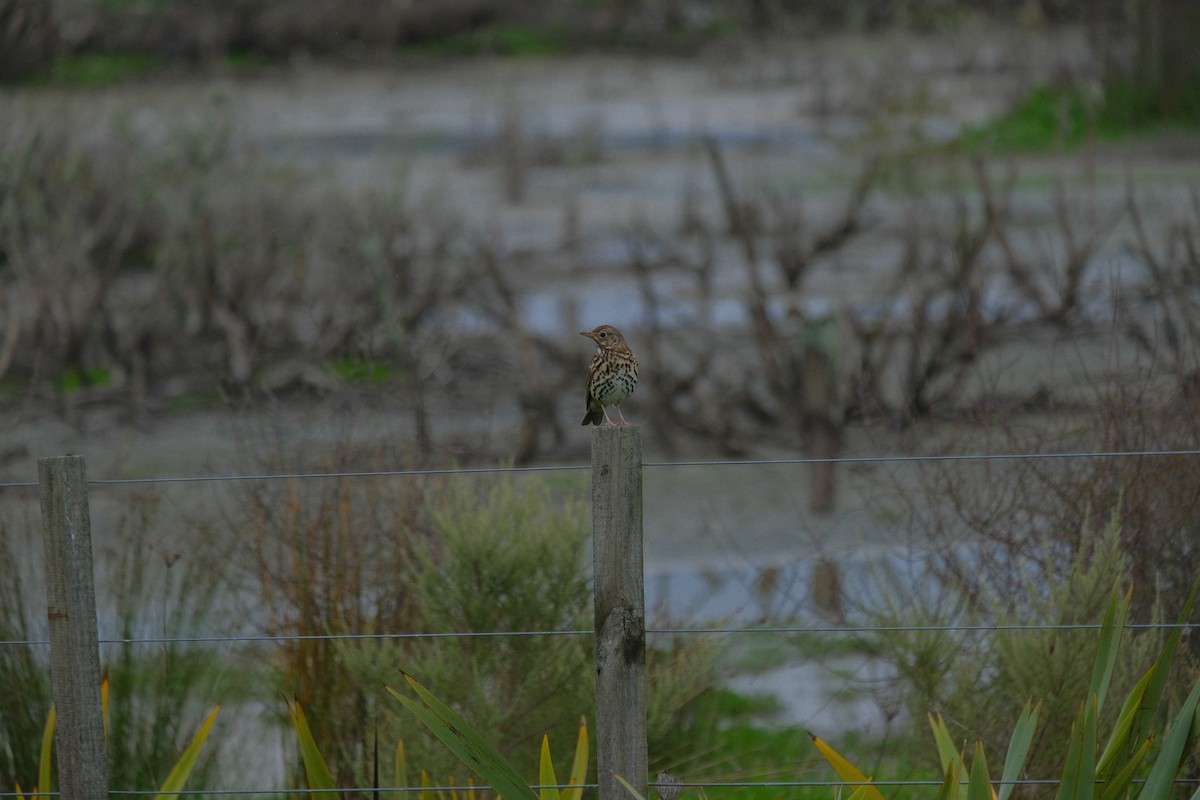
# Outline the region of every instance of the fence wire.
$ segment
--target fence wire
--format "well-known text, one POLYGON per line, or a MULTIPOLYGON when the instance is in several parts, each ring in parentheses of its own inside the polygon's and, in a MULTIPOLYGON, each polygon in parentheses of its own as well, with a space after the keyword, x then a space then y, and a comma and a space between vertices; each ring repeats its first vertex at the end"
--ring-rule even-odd
MULTIPOLYGON (((652 782, 648 784, 651 789, 665 788, 692 789, 821 788, 840 786, 853 788, 866 785, 880 787, 941 787, 944 781, 937 779, 875 779, 863 781, 838 780, 719 781, 679 781, 668 784, 652 782)), ((351 789, 314 789, 308 788, 270 789, 207 789, 185 790, 171 796, 217 797, 234 795, 257 796, 275 795, 280 796, 340 796, 347 792, 364 793, 371 792, 420 793, 488 791, 487 785, 454 784, 452 785, 355 787, 351 789)), ((993 780, 992 786, 1036 787, 1060 785, 1062 779, 1021 778, 1013 780, 993 780)), ((579 788, 593 790, 600 788, 598 783, 578 784, 533 784, 529 787, 534 790, 579 788)), ((162 794, 157 790, 126 790, 110 789, 109 795, 137 797, 162 794)), ((59 797, 62 793, 53 791, 22 795, 15 792, 0 792, 0 798, 37 797, 59 797)), ((1172 782, 1176 786, 1200 785, 1200 777, 1179 777, 1172 782)), ((1131 783, 1137 786, 1144 784, 1146 779, 1134 779, 1131 783)), ((1103 785, 1104 781, 1098 780, 1097 785, 1103 785)))
MULTIPOLYGON (((942 454, 876 455, 774 459, 649 461, 642 464, 644 468, 779 466, 793 465, 838 464, 855 465, 874 464, 1000 461, 1118 458, 1200 457, 1200 449, 1147 449, 1115 451, 1017 452, 942 454)), ((473 475, 579 471, 591 470, 591 464, 511 466, 498 465, 467 468, 431 468, 384 470, 224 474, 184 476, 153 476, 130 478, 89 479, 88 485, 109 486, 153 484, 364 478, 411 477, 453 475, 473 475)), ((0 489, 34 488, 38 486, 37 480, 0 482, 0 489)))
MULTIPOLYGON (((100 638, 99 645, 133 645, 262 643, 307 641, 347 641, 412 640, 416 639, 593 636, 593 629, 564 629, 560 630, 533 630, 344 634, 255 634, 224 636, 208 635, 200 636, 114 638, 100 638)), ((1040 631, 1096 631, 1103 627, 1098 623, 1059 624, 1055 623, 1024 624, 895 625, 825 626, 681 627, 646 627, 646 635, 665 635, 814 634, 847 635, 889 633, 1040 631)), ((1188 630, 1200 628, 1200 622, 1190 623, 1126 623, 1124 628, 1130 630, 1188 630)), ((49 639, 0 639, 0 646, 44 646, 49 644, 49 639)))
MULTIPOLYGON (((825 464, 877 464, 1123 458, 1200 457, 1200 449, 1149 449, 1145 450, 840 456, 842 457, 732 460, 691 460, 643 462, 643 468, 774 466, 825 464)), ((469 468, 450 468, 161 476, 88 480, 91 486, 372 478, 539 473, 591 470, 591 464, 508 466, 499 465, 469 468)), ((647 627, 646 635, 826 634, 847 636, 899 632, 1096 631, 1103 627, 1097 623, 1065 624, 1033 623, 1017 624, 794 626, 647 627)), ((412 639, 593 636, 591 629, 446 632, 280 635, 188 636, 99 639, 100 645, 248 644, 320 640, 399 640, 412 639)), ((885 787, 941 787, 940 779, 845 781, 833 780, 721 781, 673 781, 670 786, 682 789, 762 789, 876 786, 885 787)), ((286 789, 202 789, 181 791, 179 797, 269 796, 340 796, 346 789, 333 790, 290 788, 286 789)), ((355 787, 355 792, 437 793, 487 790, 486 785, 463 784, 395 787, 355 787)), ((1200 629, 1200 623, 1127 623, 1126 629, 1200 629)), ((1015 786, 1057 786, 1062 779, 1023 778, 1011 781, 993 781, 993 786, 1008 782, 1015 786)), ((0 646, 48 646, 48 639, 0 639, 0 646)), ((110 796, 142 797, 161 794, 158 790, 110 790, 110 796)), ((37 488, 38 481, 0 482, 0 490, 37 488)), ((1174 785, 1200 784, 1200 777, 1176 777, 1174 785)), ((567 784, 530 786, 533 790, 569 788, 567 784)), ((14 792, 0 792, 0 800, 28 796, 14 792)), ((31 796, 54 798, 62 795, 55 790, 31 796)), ((596 790, 600 784, 584 783, 580 788, 596 790)), ((660 784, 651 781, 649 787, 658 788, 660 784)))

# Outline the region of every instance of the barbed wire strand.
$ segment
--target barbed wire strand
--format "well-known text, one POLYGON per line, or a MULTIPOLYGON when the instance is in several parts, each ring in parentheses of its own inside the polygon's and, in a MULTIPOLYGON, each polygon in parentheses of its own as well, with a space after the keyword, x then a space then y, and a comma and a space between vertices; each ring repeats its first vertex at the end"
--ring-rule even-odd
MULTIPOLYGON (((773 459, 652 461, 643 463, 643 468, 775 466, 823 464, 878 464, 1106 458, 1200 457, 1200 449, 1150 450, 938 454, 878 455, 773 459)), ((438 468, 379 470, 227 474, 183 476, 153 476, 134 478, 90 479, 88 485, 107 486, 168 483, 194 483, 359 478, 410 477, 449 475, 480 475, 506 473, 529 473, 591 470, 591 464, 578 465, 494 466, 466 468, 438 468)), ((39 485, 36 481, 0 482, 0 489, 30 488, 39 485)))

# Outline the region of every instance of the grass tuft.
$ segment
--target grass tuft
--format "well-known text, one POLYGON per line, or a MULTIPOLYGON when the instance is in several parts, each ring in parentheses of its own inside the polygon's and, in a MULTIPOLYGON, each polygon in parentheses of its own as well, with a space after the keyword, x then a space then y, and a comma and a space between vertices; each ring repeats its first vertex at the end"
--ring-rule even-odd
POLYGON ((1183 100, 1174 104, 1167 104, 1164 92, 1153 87, 1135 86, 1128 82, 1114 81, 1107 84, 1102 93, 1093 96, 1085 87, 1074 85, 1062 87, 1041 86, 1033 90, 1011 111, 983 125, 968 129, 959 140, 971 152, 1036 152, 1074 149, 1091 140, 1117 141, 1135 136, 1174 130, 1194 130, 1200 126, 1200 79, 1192 91, 1179 93, 1183 100))
POLYGON ((129 52, 111 53, 88 53, 60 56, 54 60, 48 75, 49 82, 70 87, 91 88, 109 85, 149 75, 163 70, 169 64, 165 59, 149 53, 129 52))

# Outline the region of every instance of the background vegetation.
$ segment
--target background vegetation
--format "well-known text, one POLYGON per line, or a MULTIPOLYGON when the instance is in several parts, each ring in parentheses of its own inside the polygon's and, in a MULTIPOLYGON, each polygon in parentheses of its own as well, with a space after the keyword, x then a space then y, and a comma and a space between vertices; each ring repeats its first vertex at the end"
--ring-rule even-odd
MULTIPOLYGON (((677 0, 441 0, 417 4, 401 1, 328 3, 313 0, 216 0, 200 4, 161 0, 4 0, 0 5, 0 81, 39 76, 86 83, 170 65, 239 67, 306 53, 359 60, 400 48, 456 55, 478 52, 545 54, 612 46, 650 50, 689 50, 733 31, 815 34, 837 29, 871 30, 898 27, 919 31, 950 29, 981 17, 1033 25, 1085 24, 1100 62, 1103 91, 1098 103, 1090 103, 1089 125, 1102 130, 1200 121, 1200 59, 1193 44, 1200 35, 1200 11, 1187 0, 1095 0, 989 0, 971 3, 919 0, 901 3, 825 0, 703 0, 694 3, 677 0)), ((1076 96, 1067 94, 1063 105, 1072 106, 1076 96)))
MULTIPOLYGON (((946 147, 880 147, 844 156, 854 166, 830 213, 814 213, 803 191, 739 175, 716 140, 697 145, 700 168, 721 193, 715 214, 681 196, 677 221, 631 224, 619 269, 636 284, 649 321, 639 337, 647 412, 664 453, 696 447, 735 457, 779 446, 832 456, 852 425, 889 433, 917 452, 1191 450, 1200 446, 1200 193, 1185 186, 1163 224, 1138 186, 1106 186, 1086 158, 1070 180, 1029 173, 1012 150, 1050 152, 1197 122, 1197 9, 1189 0, 1122 2, 559 2, 319 3, 0 0, 0 75, 17 92, 139 78, 276 69, 311 56, 349 62, 491 53, 562 54, 583 48, 691 52, 731 35, 816 35, 836 28, 940 31, 987 17, 1028 25, 1085 25, 1098 62, 1093 73, 1035 89, 1014 111, 946 147), (1127 348, 1138 357, 1083 386, 1012 387, 996 377, 1016 346, 1065 338, 1127 348), (809 289, 819 268, 853 259, 865 240, 884 241, 880 280, 906 313, 848 306, 824 315, 774 303, 809 289), (725 269, 749 289, 733 300, 753 325, 731 334, 714 321, 725 269), (1114 298, 1097 255, 1115 249, 1134 267, 1114 298), (1017 196, 1027 180, 1051 184, 1032 206, 1017 196), (689 292, 685 304, 655 279, 666 274, 689 292)), ((74 422, 84 402, 112 402, 136 421, 172 408, 229 406, 360 391, 400 397, 413 431, 411 450, 336 446, 329 452, 296 451, 287 435, 257 449, 246 435, 247 471, 338 471, 426 461, 451 447, 467 461, 506 454, 523 463, 563 453, 566 425, 552 399, 578 384, 578 353, 521 325, 525 259, 452 212, 391 191, 353 191, 240 145, 218 105, 154 132, 132 119, 0 120, 0 403, 46 403, 74 422), (521 419, 515 443, 490 450, 467 434, 436 431, 431 409, 475 409, 479 397, 512 397, 521 419)), ((121 504, 118 544, 106 553, 120 638, 228 629, 311 638, 217 654, 184 644, 106 650, 113 686, 113 786, 157 786, 202 707, 232 697, 220 725, 246 714, 283 715, 271 698, 298 696, 343 784, 368 782, 376 744, 406 734, 412 763, 444 777, 457 768, 380 706, 380 687, 404 667, 460 707, 518 764, 531 765, 538 735, 566 742, 592 702, 586 637, 421 638, 424 633, 589 627, 586 522, 575 482, 365 479, 240 484, 213 515, 185 520, 191 548, 168 546, 160 497, 142 493, 121 504), (334 641, 320 636, 407 633, 413 638, 334 641)), ((1094 622, 1112 584, 1133 584, 1137 622, 1172 619, 1197 570, 1197 460, 1035 460, 1013 468, 931 464, 917 492, 880 482, 880 514, 902 519, 920 545, 909 573, 880 575, 878 592, 846 599, 850 614, 889 626, 937 623, 1094 622)), ((1091 664, 1085 633, 1049 630, 1043 633, 891 632, 844 645, 895 665, 898 675, 879 691, 892 738, 863 744, 892 777, 927 777, 923 714, 941 709, 954 733, 983 738, 991 758, 1029 695, 1049 701, 1030 775, 1053 774, 1091 664)), ((722 662, 711 639, 657 640, 651 662, 653 763, 691 779, 828 778, 800 732, 763 726, 772 704, 721 689, 722 662)), ((43 649, 5 643, 0 655, 0 715, 0 776, 28 784, 48 700, 43 649)), ((39 581, 19 570, 0 584, 0 638, 20 643, 40 636, 28 593, 39 581)), ((515 120, 482 156, 502 162, 516 202, 533 149, 515 120)), ((6 507, 0 531, 7 564, 32 563, 21 543, 34 525, 6 507)), ((1159 639, 1140 633, 1116 676, 1125 684, 1159 639)), ((831 645, 798 638, 780 646, 801 659, 824 654, 831 645)), ((218 750, 192 784, 222 785, 218 750)), ((1195 643, 1188 641, 1179 674, 1195 673, 1195 643)))

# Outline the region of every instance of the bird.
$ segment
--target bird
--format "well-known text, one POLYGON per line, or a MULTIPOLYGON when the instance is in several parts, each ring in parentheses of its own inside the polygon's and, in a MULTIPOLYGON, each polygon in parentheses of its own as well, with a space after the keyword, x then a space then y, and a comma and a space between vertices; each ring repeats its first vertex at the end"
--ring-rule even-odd
POLYGON ((596 342, 597 350, 588 368, 586 390, 586 412, 581 425, 600 425, 602 417, 609 425, 629 425, 618 406, 631 395, 638 380, 638 361, 619 330, 611 325, 603 324, 590 331, 580 333, 596 342), (616 406, 620 423, 614 423, 609 416, 607 406, 616 406))

